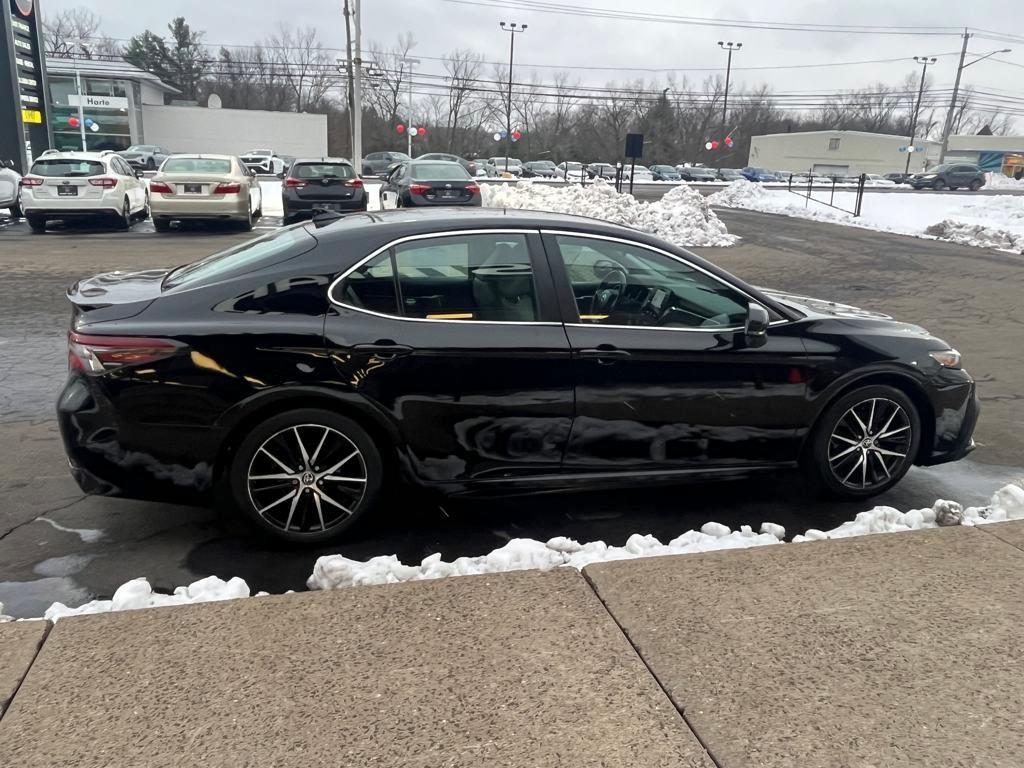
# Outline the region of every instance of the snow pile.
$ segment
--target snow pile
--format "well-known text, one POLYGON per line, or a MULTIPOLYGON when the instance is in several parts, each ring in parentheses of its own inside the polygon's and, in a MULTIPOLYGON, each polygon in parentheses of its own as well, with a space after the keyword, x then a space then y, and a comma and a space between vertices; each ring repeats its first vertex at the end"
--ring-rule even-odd
POLYGON ((796 196, 786 190, 769 191, 760 183, 742 179, 730 183, 728 187, 709 196, 707 200, 710 205, 718 207, 735 208, 840 223, 851 223, 855 221, 851 214, 818 203, 814 200, 806 200, 796 196))
POLYGON ((985 189, 997 189, 1024 190, 1024 178, 1020 179, 1016 179, 1007 176, 1001 173, 986 173, 985 189))
POLYGON ((186 587, 177 587, 171 595, 154 592, 146 578, 136 578, 120 586, 115 592, 111 600, 95 600, 75 608, 70 608, 59 602, 51 605, 43 617, 52 621, 69 616, 188 604, 250 597, 250 589, 243 579, 235 577, 225 581, 213 575, 195 582, 186 587))
POLYGON ((403 565, 395 555, 375 557, 366 562, 352 560, 341 555, 321 556, 306 584, 311 589, 329 589, 511 571, 531 569, 547 570, 563 566, 581 569, 590 563, 666 555, 696 553, 780 543, 780 539, 770 533, 755 533, 748 525, 735 532, 718 523, 708 523, 699 531, 691 530, 665 544, 652 535, 633 534, 622 547, 610 546, 600 540, 583 544, 566 537, 557 537, 544 542, 531 539, 512 539, 504 546, 485 555, 459 558, 451 562, 444 561, 437 552, 415 566, 403 565))
MULTIPOLYGON (((650 535, 633 534, 623 547, 609 546, 601 540, 582 544, 563 536, 543 542, 531 539, 515 539, 485 555, 444 561, 437 552, 416 565, 403 565, 395 555, 375 557, 365 563, 338 555, 319 557, 306 585, 311 589, 329 589, 531 569, 545 570, 565 566, 580 569, 592 563, 655 556, 706 552, 780 543, 785 534, 783 526, 765 522, 757 534, 747 525, 735 531, 718 522, 708 522, 698 531, 691 530, 665 544, 650 535)), ((939 500, 930 508, 901 512, 891 507, 878 506, 829 531, 810 530, 793 538, 793 542, 932 528, 942 525, 970 525, 1024 518, 1024 486, 1008 485, 996 492, 988 506, 963 508, 956 502, 939 500)))
POLYGON ((14 618, 3 613, 3 604, 4 603, 0 602, 0 623, 6 622, 15 620, 14 618))
POLYGON ((527 183, 482 185, 482 203, 488 207, 536 210, 583 216, 620 224, 652 234, 679 246, 726 246, 734 244, 737 238, 730 234, 700 193, 684 185, 673 188, 659 200, 652 202, 637 201, 633 196, 616 192, 613 186, 602 181, 596 180, 588 186, 567 185, 555 186, 527 183))
POLYGON ((1024 252, 1024 196, 1008 195, 999 195, 979 198, 951 212, 947 218, 926 228, 924 233, 965 245, 996 248, 1016 252, 1024 252))

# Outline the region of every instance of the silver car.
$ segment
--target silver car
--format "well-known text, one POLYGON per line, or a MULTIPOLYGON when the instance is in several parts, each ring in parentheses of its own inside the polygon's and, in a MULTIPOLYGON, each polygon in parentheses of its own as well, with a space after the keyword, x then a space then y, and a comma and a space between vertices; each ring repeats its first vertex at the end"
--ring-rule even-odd
POLYGON ((172 220, 229 220, 238 222, 247 230, 251 230, 254 224, 262 215, 262 192, 256 176, 238 157, 227 155, 194 154, 182 154, 169 157, 150 181, 150 208, 155 229, 160 232, 168 230, 172 220))
POLYGON ((133 167, 145 170, 154 170, 172 153, 156 145, 133 145, 126 149, 117 153, 133 167))
POLYGON ((7 159, 0 167, 0 209, 8 209, 10 217, 16 219, 21 217, 22 213, 20 205, 20 189, 21 175, 13 167, 13 161, 7 159))

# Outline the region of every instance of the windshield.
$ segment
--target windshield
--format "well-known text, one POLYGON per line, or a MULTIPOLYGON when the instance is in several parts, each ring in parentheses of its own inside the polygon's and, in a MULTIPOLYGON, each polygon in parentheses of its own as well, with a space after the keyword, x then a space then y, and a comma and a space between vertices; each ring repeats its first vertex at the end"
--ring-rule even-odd
POLYGON ((213 281, 230 273, 245 272, 309 250, 316 244, 316 240, 301 226, 282 229, 267 235, 245 242, 196 262, 175 269, 165 278, 163 287, 167 289, 213 281))
MULTIPOLYGON (((506 163, 506 157, 496 157, 491 159, 491 163, 499 167, 504 167, 506 163)), ((523 163, 518 159, 510 157, 507 160, 509 166, 519 166, 523 163)))
POLYGON ((246 152, 246 155, 257 155, 268 156, 272 155, 272 151, 267 149, 257 149, 246 152))
POLYGON ((571 171, 577 171, 582 169, 582 164, 577 162, 570 162, 566 163, 562 163, 565 169, 571 171))
POLYGON ((471 178, 466 170, 459 164, 438 162, 434 163, 414 164, 410 166, 411 177, 416 180, 467 180, 471 178))
POLYGON ((530 165, 533 167, 537 168, 552 169, 556 168, 555 164, 551 161, 533 161, 530 165))
POLYGON ((343 163, 306 163, 292 166, 292 177, 306 179, 336 178, 343 179, 350 179, 355 177, 353 166, 343 163))
POLYGON ((226 159, 193 158, 185 157, 174 157, 165 161, 161 169, 161 173, 197 173, 228 174, 232 173, 231 161, 226 159))
POLYGON ((84 177, 102 175, 105 171, 104 165, 99 161, 68 158, 49 158, 37 160, 29 172, 35 175, 47 177, 84 177))
POLYGON ((154 146, 150 145, 132 145, 125 151, 148 152, 156 151, 158 148, 154 146))

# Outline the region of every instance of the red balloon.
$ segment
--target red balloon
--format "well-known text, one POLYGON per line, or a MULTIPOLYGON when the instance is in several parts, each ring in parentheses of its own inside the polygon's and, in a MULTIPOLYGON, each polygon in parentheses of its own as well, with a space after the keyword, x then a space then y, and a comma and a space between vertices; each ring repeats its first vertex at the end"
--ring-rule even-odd
POLYGON ((718 149, 719 147, 719 142, 716 140, 712 140, 711 144, 712 146, 712 150, 718 149))
POLYGON ((68 118, 68 123, 70 127, 74 128, 79 127, 80 123, 79 119, 73 116, 68 118))
POLYGON ((396 126, 396 130, 399 134, 403 134, 406 130, 406 126, 404 124, 400 124, 396 126))
POLYGON ((426 131, 425 127, 419 127, 417 136, 418 135, 422 136, 425 135, 426 131))
POLYGON ((522 135, 520 131, 516 130, 517 131, 514 131, 512 135, 514 139, 518 141, 521 137, 522 135))
POLYGON ((726 137, 724 140, 725 144, 730 147, 733 145, 733 141, 731 137, 726 137))

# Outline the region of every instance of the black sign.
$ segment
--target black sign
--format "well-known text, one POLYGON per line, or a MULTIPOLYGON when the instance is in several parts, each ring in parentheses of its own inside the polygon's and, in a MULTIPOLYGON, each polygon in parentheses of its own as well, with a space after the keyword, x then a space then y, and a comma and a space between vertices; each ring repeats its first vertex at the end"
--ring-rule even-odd
POLYGON ((25 174, 29 163, 27 155, 37 156, 51 145, 44 55, 38 0, 0 0, 3 23, 0 27, 0 100, 14 104, 14 109, 0 114, 0 160, 11 159, 19 171, 25 174))
POLYGON ((643 157, 643 149, 644 139, 643 134, 631 133, 626 135, 625 148, 624 156, 628 158, 639 159, 643 157))

